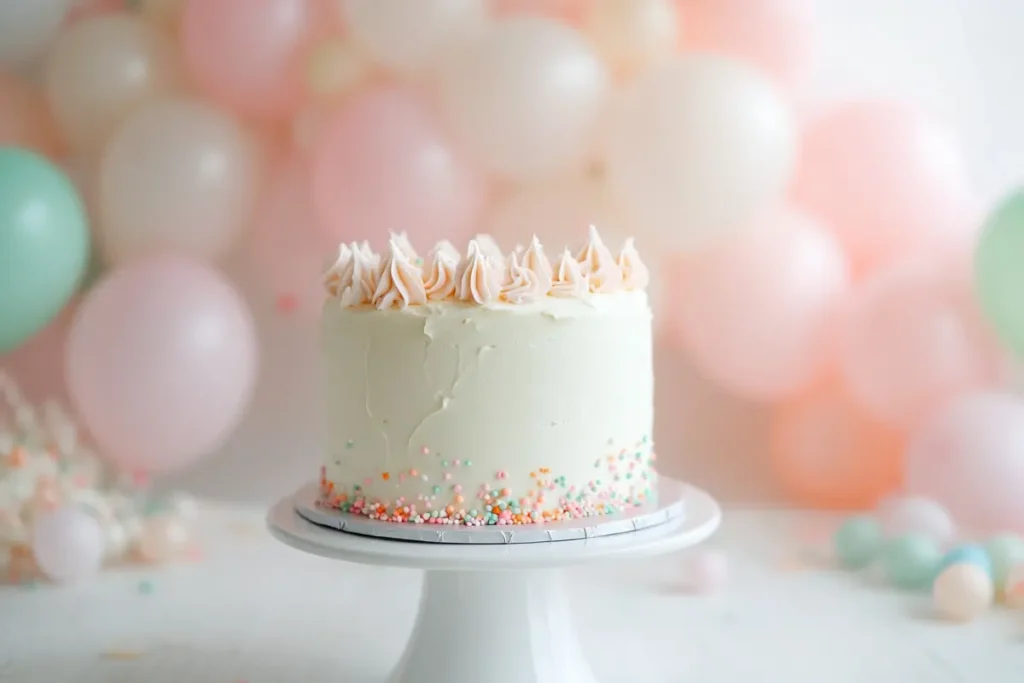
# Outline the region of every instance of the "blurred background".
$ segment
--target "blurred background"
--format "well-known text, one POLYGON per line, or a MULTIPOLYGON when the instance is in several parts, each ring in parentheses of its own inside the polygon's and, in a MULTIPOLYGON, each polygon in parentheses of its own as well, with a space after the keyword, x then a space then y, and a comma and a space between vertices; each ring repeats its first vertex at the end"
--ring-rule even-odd
POLYGON ((653 272, 657 336, 657 447, 665 472, 699 483, 728 502, 860 509, 903 489, 938 499, 960 518, 985 526, 1024 529, 1024 406, 1016 392, 1015 356, 1024 351, 1024 204, 1014 191, 1024 168, 1024 98, 1018 90, 1024 5, 1004 0, 5 0, 0 5, 0 368, 16 379, 27 401, 66 400, 102 458, 161 486, 229 500, 269 501, 312 478, 320 462, 317 335, 321 269, 341 241, 366 239, 379 247, 390 231, 404 232, 422 254, 443 237, 460 244, 476 233, 491 233, 507 249, 537 233, 550 248, 581 244, 592 222, 614 249, 630 234, 653 272))

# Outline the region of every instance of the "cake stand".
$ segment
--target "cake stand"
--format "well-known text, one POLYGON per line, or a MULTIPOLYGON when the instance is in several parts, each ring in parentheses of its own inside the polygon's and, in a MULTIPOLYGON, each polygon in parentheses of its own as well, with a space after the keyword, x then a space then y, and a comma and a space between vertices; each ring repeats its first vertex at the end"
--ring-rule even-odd
POLYGON ((308 500, 309 486, 279 501, 268 513, 268 528, 279 541, 307 553, 355 563, 426 570, 418 614, 407 647, 387 683, 596 683, 578 644, 559 570, 566 567, 665 554, 695 545, 709 537, 719 525, 722 513, 713 498, 696 487, 679 485, 685 513, 661 525, 609 536, 542 543, 484 545, 408 542, 361 536, 310 523, 295 510, 308 500))

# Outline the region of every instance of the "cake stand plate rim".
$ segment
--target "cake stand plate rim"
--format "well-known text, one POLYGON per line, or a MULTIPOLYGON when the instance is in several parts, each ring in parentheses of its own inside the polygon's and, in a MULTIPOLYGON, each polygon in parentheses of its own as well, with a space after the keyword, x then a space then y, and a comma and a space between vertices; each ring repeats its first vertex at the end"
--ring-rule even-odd
POLYGON ((309 487, 305 486, 271 506, 267 516, 267 528, 277 540, 298 550, 319 556, 362 564, 448 571, 488 571, 554 568, 611 559, 664 554, 698 544, 712 535, 721 522, 721 510, 714 498, 699 488, 680 483, 684 513, 665 523, 635 531, 585 539, 538 543, 486 544, 425 543, 385 539, 342 532, 310 522, 296 511, 296 503, 309 487))

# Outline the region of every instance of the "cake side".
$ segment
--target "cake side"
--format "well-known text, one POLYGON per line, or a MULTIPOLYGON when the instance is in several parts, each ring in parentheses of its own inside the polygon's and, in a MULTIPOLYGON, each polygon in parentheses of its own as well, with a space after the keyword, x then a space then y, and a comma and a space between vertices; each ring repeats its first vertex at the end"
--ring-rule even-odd
POLYGON ((524 524, 609 514, 650 501, 656 488, 651 434, 653 415, 651 313, 644 291, 627 284, 621 270, 597 273, 607 281, 592 283, 596 268, 573 256, 571 266, 563 259, 548 266, 523 250, 506 258, 473 242, 464 261, 435 249, 431 265, 450 261, 446 270, 419 266, 410 248, 395 240, 388 258, 379 259, 354 244, 347 255, 361 262, 327 283, 333 296, 324 305, 322 336, 328 430, 327 454, 321 477, 323 503, 344 511, 389 521, 436 524, 524 524), (427 291, 446 293, 432 299, 427 291))

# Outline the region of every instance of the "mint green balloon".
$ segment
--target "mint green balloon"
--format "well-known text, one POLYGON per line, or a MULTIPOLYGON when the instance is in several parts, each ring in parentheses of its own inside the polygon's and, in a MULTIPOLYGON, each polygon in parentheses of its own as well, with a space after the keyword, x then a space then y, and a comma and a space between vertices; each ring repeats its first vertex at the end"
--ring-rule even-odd
POLYGON ((889 540, 882 551, 882 560, 886 575, 895 586, 910 590, 920 590, 929 588, 938 572, 939 567, 944 555, 942 548, 936 540, 920 534, 908 534, 889 540))
POLYGON ((45 326, 65 305, 76 290, 88 264, 90 240, 85 211, 74 186, 60 170, 44 158, 20 148, 0 147, 0 354, 12 350, 45 326))
POLYGON ((986 221, 974 253, 974 277, 976 294, 980 307, 1004 344, 1017 355, 1024 356, 1024 190, 1019 190, 1004 199, 986 221))
POLYGON ((1010 572, 1015 565, 1024 564, 1024 539, 1013 534, 1001 534, 989 540, 985 545, 985 549, 988 553, 991 560, 993 577, 997 590, 1002 590, 1010 572))
POLYGON ((836 531, 833 537, 833 542, 837 557, 844 567, 852 569, 858 569, 866 566, 876 559, 884 543, 884 539, 881 527, 877 521, 867 516, 855 516, 845 520, 836 531))

